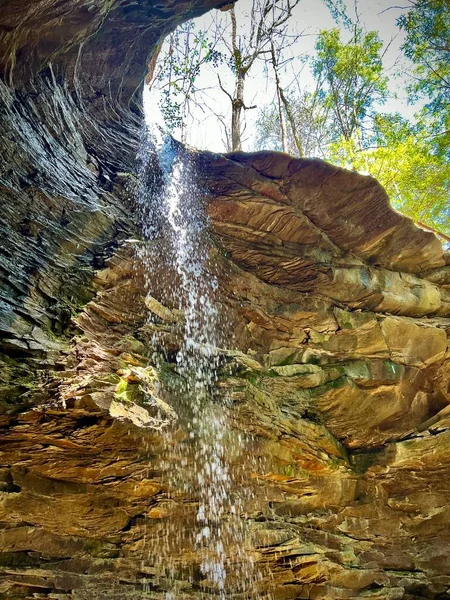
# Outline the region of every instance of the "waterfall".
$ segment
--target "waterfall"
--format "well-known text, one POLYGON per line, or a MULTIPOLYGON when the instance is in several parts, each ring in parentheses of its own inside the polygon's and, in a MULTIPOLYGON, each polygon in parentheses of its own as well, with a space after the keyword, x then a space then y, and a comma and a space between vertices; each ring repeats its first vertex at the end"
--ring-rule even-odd
MULTIPOLYGON (((178 463, 183 471, 173 474, 173 465, 167 465, 169 487, 177 488, 181 479, 185 492, 198 498, 192 546, 200 557, 200 568, 211 594, 222 600, 227 599, 227 548, 234 547, 234 562, 239 562, 240 582, 233 584, 233 592, 246 592, 250 598, 253 592, 249 592, 259 575, 250 558, 245 556, 244 543, 246 532, 239 515, 243 508, 245 493, 233 489, 233 479, 229 465, 229 453, 239 453, 242 440, 236 434, 231 442, 226 420, 226 405, 219 406, 212 401, 210 392, 216 381, 220 358, 219 349, 224 342, 224 316, 216 300, 218 282, 208 269, 210 249, 205 229, 205 217, 201 203, 201 191, 197 188, 194 162, 178 142, 167 133, 155 101, 147 95, 146 113, 149 118, 142 137, 138 190, 144 239, 150 244, 156 239, 162 239, 162 251, 144 251, 141 256, 148 279, 147 291, 151 298, 156 261, 163 262, 167 270, 175 275, 175 280, 162 282, 166 294, 178 302, 177 308, 183 315, 183 335, 176 357, 176 371, 180 381, 175 401, 183 430, 188 431, 190 462, 181 452, 178 463), (189 470, 188 461, 195 467, 189 470)), ((169 530, 166 543, 153 551, 164 555, 160 561, 167 574, 165 585, 167 600, 177 600, 176 578, 167 566, 173 553, 180 552, 176 545, 179 531, 168 523, 169 530)))

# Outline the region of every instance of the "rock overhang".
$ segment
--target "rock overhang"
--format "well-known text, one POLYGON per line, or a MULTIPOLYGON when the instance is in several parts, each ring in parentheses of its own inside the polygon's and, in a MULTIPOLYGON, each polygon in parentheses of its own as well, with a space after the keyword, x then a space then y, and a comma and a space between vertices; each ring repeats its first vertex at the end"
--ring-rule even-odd
MULTIPOLYGON (((374 593, 387 598, 442 597, 450 585, 448 522, 449 438, 448 263, 436 238, 392 211, 383 190, 374 180, 315 160, 299 160, 277 153, 218 155, 196 155, 213 235, 220 248, 216 259, 223 303, 228 306, 239 349, 223 355, 230 370, 222 375, 221 389, 233 403, 233 425, 240 434, 252 433, 247 470, 259 485, 254 515, 249 515, 257 560, 268 565, 277 597, 363 597, 374 593)), ((146 332, 142 279, 127 241, 137 233, 125 186, 134 167, 140 121, 137 90, 145 75, 149 52, 178 21, 220 4, 215 2, 142 2, 65 2, 12 3, 4 10, 2 114, 7 131, 1 193, 5 199, 3 271, 9 283, 3 286, 2 367, 6 408, 2 421, 2 536, 4 552, 0 593, 10 598, 71 596, 80 600, 95 597, 142 597, 142 581, 154 584, 152 559, 145 540, 157 545, 170 519, 185 519, 184 526, 193 528, 195 497, 171 502, 161 480, 161 456, 165 447, 159 431, 134 427, 144 414, 123 402, 148 391, 150 373, 147 346, 156 334, 170 361, 179 346, 178 317, 166 322, 160 317, 174 312, 154 298, 155 328, 146 332), (21 139, 20 153, 12 148, 21 139)), ((175 446, 186 438, 169 420, 175 446)), ((200 589, 189 589, 190 598, 202 594, 200 589)))

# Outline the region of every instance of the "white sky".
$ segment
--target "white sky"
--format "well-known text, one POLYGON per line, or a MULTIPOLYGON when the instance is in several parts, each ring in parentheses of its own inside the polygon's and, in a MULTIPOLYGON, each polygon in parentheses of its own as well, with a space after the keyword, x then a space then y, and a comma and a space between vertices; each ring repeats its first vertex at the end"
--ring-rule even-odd
MULTIPOLYGON (((393 4, 392 0, 358 0, 357 6, 361 24, 365 29, 378 31, 381 40, 390 46, 385 55, 384 64, 390 79, 390 89, 392 96, 381 110, 388 112, 399 112, 409 118, 418 109, 407 104, 405 88, 407 83, 404 77, 394 77, 396 71, 402 71, 401 64, 406 65, 406 60, 402 55, 400 48, 404 37, 395 22, 403 10, 389 7, 393 4)), ((337 26, 326 6, 319 0, 302 0, 295 9, 291 21, 291 32, 305 32, 297 44, 291 50, 294 56, 312 55, 318 32, 322 29, 329 29, 337 26)), ((189 127, 187 143, 193 146, 217 152, 225 151, 223 130, 217 118, 211 113, 203 113, 197 109, 195 116, 198 122, 189 127)), ((244 95, 246 104, 262 106, 274 101, 274 91, 267 87, 262 64, 254 64, 246 81, 244 95)), ((230 109, 230 99, 218 88, 217 69, 206 68, 198 80, 198 87, 211 88, 208 92, 209 102, 216 113, 224 113, 231 122, 230 109)), ((314 82, 312 75, 298 60, 293 60, 282 77, 282 85, 285 89, 294 79, 296 74, 302 89, 312 89, 314 82)), ((243 138, 243 149, 250 151, 254 149, 253 122, 257 116, 258 109, 246 111, 247 126, 243 138)), ((252 0, 238 0, 236 7, 237 21, 244 27, 250 21, 246 16, 252 4, 252 0)), ((212 19, 221 17, 229 21, 229 14, 212 11, 195 21, 196 29, 207 30, 212 19)), ((234 85, 232 74, 226 66, 222 64, 219 68, 222 84, 232 93, 234 85)), ((150 104, 147 97, 147 113, 150 120, 155 117, 155 107, 158 92, 154 87, 151 92, 152 98, 150 104)), ((350 18, 355 19, 354 0, 345 0, 350 18)))

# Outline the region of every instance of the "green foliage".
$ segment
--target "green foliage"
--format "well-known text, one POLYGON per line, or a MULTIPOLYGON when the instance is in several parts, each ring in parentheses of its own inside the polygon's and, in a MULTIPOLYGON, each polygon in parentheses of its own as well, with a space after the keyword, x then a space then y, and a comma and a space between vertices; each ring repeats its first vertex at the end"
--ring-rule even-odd
MULTIPOLYGON (((395 207, 415 220, 449 235, 450 139, 450 13, 447 0, 410 0, 412 8, 397 21, 406 34, 403 50, 414 65, 414 80, 409 89, 411 103, 423 96, 429 100, 414 124, 396 114, 380 114, 379 110, 388 98, 388 79, 383 68, 383 45, 376 31, 365 31, 359 24, 359 16, 355 4, 356 25, 348 18, 345 0, 324 0, 336 22, 344 27, 342 34, 338 29, 321 31, 317 40, 315 57, 309 61, 316 85, 313 91, 283 88, 289 105, 271 103, 261 107, 256 124, 255 148, 283 149, 280 118, 284 115, 283 138, 289 152, 321 157, 346 167, 369 173, 378 179, 386 189, 395 207)), ((192 22, 183 25, 174 32, 162 57, 157 78, 162 95, 161 110, 170 129, 184 128, 192 105, 197 104, 204 110, 209 100, 203 99, 199 79, 203 66, 227 66, 236 77, 240 74, 242 80, 256 59, 267 60, 269 44, 279 33, 274 24, 279 15, 282 33, 286 7, 264 2, 251 3, 262 10, 261 15, 254 11, 249 17, 254 26, 247 31, 235 26, 233 42, 223 43, 223 30, 217 29, 206 31, 197 30, 192 22), (265 10, 282 11, 268 20, 265 10)), ((283 64, 284 41, 277 48, 277 64, 283 64)), ((232 94, 222 89, 232 100, 232 94)))
POLYGON ((361 28, 354 26, 351 40, 346 43, 342 42, 339 28, 320 32, 316 45, 317 56, 312 61, 313 73, 318 83, 319 95, 325 109, 330 111, 334 118, 331 124, 335 138, 342 137, 349 141, 358 128, 363 131, 368 117, 373 116, 374 106, 382 104, 386 101, 388 93, 387 86, 388 79, 383 72, 381 49, 382 44, 376 31, 363 32, 361 28))
POLYGON ((399 26, 404 30, 406 37, 403 47, 405 54, 415 65, 414 74, 414 80, 409 89, 411 101, 421 96, 429 99, 424 112, 430 119, 437 149, 450 157, 450 8, 448 0, 415 0, 412 4, 412 8, 398 19, 399 26))
POLYGON ((189 112, 191 102, 196 102, 195 96, 201 91, 197 85, 202 67, 208 63, 216 69, 223 60, 223 54, 215 48, 216 41, 210 40, 207 32, 201 30, 195 31, 193 21, 182 24, 170 35, 167 51, 162 55, 155 78, 161 93, 160 108, 167 127, 172 131, 176 128, 184 128, 186 116, 189 112))
MULTIPOLYGON (((372 130, 372 121, 376 113, 375 106, 384 103, 388 95, 387 86, 388 80, 383 71, 381 51, 382 43, 374 31, 364 33, 359 27, 354 27, 349 42, 342 42, 340 31, 336 29, 320 31, 316 45, 317 56, 311 61, 313 74, 316 80, 316 90, 295 95, 289 94, 289 102, 303 146, 306 155, 326 157, 328 145, 341 139, 350 140, 358 132, 359 138, 366 138, 372 130)), ((257 123, 257 136, 256 147, 260 148, 265 145, 275 149, 281 149, 279 114, 275 107, 266 106, 260 113, 257 123)), ((292 132, 288 132, 289 151, 296 154, 296 149, 292 139, 292 132)))
MULTIPOLYGON (((429 110, 413 124, 397 114, 379 114, 375 109, 387 99, 387 78, 383 72, 380 40, 375 32, 364 33, 355 27, 352 38, 348 43, 342 43, 338 29, 321 32, 317 44, 317 58, 312 61, 317 87, 316 92, 290 96, 289 100, 307 155, 320 156, 342 166, 372 175, 384 186, 394 206, 404 214, 449 236, 449 216, 450 166, 444 152, 439 152, 430 133, 435 125, 435 119, 430 126, 429 110)), ((257 125, 257 148, 267 147, 279 150, 281 146, 279 116, 276 107, 266 106, 260 113, 257 125)), ((296 148, 288 131, 289 152, 296 154, 296 148)))
POLYGON ((421 222, 446 235, 450 235, 450 216, 448 199, 450 191, 450 164, 444 157, 435 151, 430 141, 428 129, 423 121, 413 125, 399 115, 378 115, 375 120, 375 129, 373 133, 373 146, 362 148, 356 135, 349 140, 341 139, 329 148, 329 159, 345 167, 368 173, 376 178, 385 188, 393 204, 399 211, 420 223, 421 222))
POLYGON ((346 28, 350 29, 353 25, 353 24, 347 13, 347 8, 344 0, 323 0, 325 4, 329 10, 334 20, 337 24, 341 23, 346 28))

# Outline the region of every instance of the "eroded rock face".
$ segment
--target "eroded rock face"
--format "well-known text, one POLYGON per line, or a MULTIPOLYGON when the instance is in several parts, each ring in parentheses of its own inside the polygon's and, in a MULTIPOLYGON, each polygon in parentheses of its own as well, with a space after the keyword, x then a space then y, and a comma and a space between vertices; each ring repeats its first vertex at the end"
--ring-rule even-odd
POLYGON ((130 216, 130 196, 142 123, 140 89, 147 71, 147 64, 166 34, 183 20, 199 15, 214 6, 220 6, 220 1, 166 2, 103 0, 93 3, 89 0, 18 2, 4 0, 0 10, 0 123, 2 134, 2 158, 0 182, 1 211, 0 230, 2 241, 0 260, 0 343, 9 359, 1 363, 4 375, 0 391, 1 402, 25 402, 28 389, 27 370, 32 369, 43 376, 67 344, 61 334, 67 330, 71 316, 92 297, 91 281, 94 272, 124 239, 135 236, 136 224, 130 216))
MULTIPOLYGON (((2 175, 2 387, 0 494, 0 597, 20 599, 164 598, 167 550, 180 598, 215 597, 200 571, 200 555, 191 551, 198 495, 184 484, 195 467, 191 445, 176 404, 177 372, 175 357, 183 332, 183 315, 165 288, 178 277, 155 258, 151 271, 153 297, 145 297, 144 266, 135 250, 139 233, 129 192, 139 134, 139 117, 130 108, 150 51, 175 23, 219 3, 99 2, 79 2, 6 3, 2 10, 2 100, 4 161, 2 175), (170 539, 176 522, 177 544, 170 539)), ((260 592, 281 600, 311 598, 445 598, 450 596, 449 472, 450 458, 450 392, 449 387, 450 265, 437 239, 391 210, 383 190, 374 180, 315 160, 298 160, 276 153, 217 155, 194 153, 211 235, 211 267, 220 283, 216 298, 231 332, 213 397, 217 411, 225 411, 231 434, 243 436, 242 453, 228 452, 236 488, 249 485, 254 493, 241 517, 249 525, 245 548, 264 574, 260 592)), ((154 257, 165 255, 160 238, 148 243, 154 257)), ((229 582, 238 568, 229 547, 229 582)))

